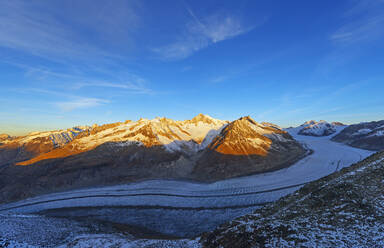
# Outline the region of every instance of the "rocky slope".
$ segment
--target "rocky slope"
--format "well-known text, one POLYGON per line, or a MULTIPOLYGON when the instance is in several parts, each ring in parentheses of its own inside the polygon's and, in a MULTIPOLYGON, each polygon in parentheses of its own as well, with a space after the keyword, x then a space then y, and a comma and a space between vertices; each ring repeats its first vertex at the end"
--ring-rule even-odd
POLYGON ((3 142, 8 140, 11 139, 11 136, 7 134, 0 134, 0 142, 3 142))
POLYGON ((301 145, 297 142, 286 132, 278 128, 259 124, 249 117, 244 117, 230 123, 214 138, 197 162, 194 168, 193 173, 196 177, 201 178, 223 179, 231 177, 261 172, 271 171, 285 167, 291 164, 303 155, 305 151, 301 145))
POLYGON ((218 120, 201 114, 191 120, 177 121, 165 118, 156 118, 152 120, 143 119, 92 127, 81 131, 69 141, 64 139, 59 143, 57 137, 52 141, 52 132, 42 135, 38 134, 20 138, 0 146, 0 152, 3 165, 0 169, 3 176, 0 181, 0 201, 10 201, 38 194, 89 186, 113 184, 147 179, 162 178, 192 179, 202 181, 213 181, 225 178, 272 170, 287 166, 302 156, 306 151, 287 133, 275 127, 265 126, 257 123, 248 117, 231 122, 218 120), (4 154, 12 154, 7 158, 4 154))
POLYGON ((141 145, 148 148, 152 147, 161 146, 165 148, 168 152, 177 151, 181 151, 185 153, 190 153, 201 149, 210 142, 211 138, 218 133, 220 129, 228 122, 214 119, 210 117, 200 114, 191 120, 183 121, 176 121, 165 118, 156 118, 152 120, 142 119, 135 122, 130 121, 108 124, 101 126, 96 126, 91 130, 84 132, 71 142, 62 146, 57 149, 41 153, 29 160, 17 163, 20 165, 29 165, 43 160, 61 158, 85 152, 90 151, 101 145, 108 143, 114 143, 121 146, 133 144, 141 145))
POLYGON ((45 153, 49 152, 70 142, 81 133, 87 131, 88 131, 92 128, 86 126, 84 127, 75 127, 65 130, 52 131, 42 132, 34 132, 29 134, 25 136, 16 137, 12 137, 8 135, 0 135, 0 167, 5 164, 10 164, 26 160, 39 155, 45 153))
POLYGON ((356 147, 369 150, 379 151, 384 150, 384 120, 380 121, 367 122, 353 125, 351 125, 346 128, 332 139, 334 141, 344 143, 356 147))
POLYGON ((336 126, 341 126, 342 124, 338 122, 331 123, 325 122, 327 121, 322 120, 318 122, 317 122, 313 120, 306 122, 300 126, 300 130, 299 133, 300 135, 319 136, 327 136, 332 134, 336 132, 336 126))
POLYGON ((335 173, 306 185, 294 193, 250 214, 236 219, 219 227, 215 231, 203 234, 200 241, 203 247, 327 247, 384 247, 384 193, 384 152, 375 154, 360 162, 335 173))

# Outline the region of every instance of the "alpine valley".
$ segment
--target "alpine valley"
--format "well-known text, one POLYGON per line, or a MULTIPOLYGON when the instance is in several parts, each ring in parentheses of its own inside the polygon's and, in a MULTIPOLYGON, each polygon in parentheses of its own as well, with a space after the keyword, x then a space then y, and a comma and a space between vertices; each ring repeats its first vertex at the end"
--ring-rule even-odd
POLYGON ((36 133, 32 133, 23 137, 5 137, 0 147, 1 189, 1 201, 12 201, 39 194, 84 187, 116 184, 151 179, 190 179, 198 181, 207 182, 275 170, 286 167, 303 157, 306 153, 305 149, 285 131, 277 127, 257 123, 251 117, 244 117, 232 122, 214 119, 206 115, 199 114, 191 120, 177 121, 165 118, 158 118, 151 120, 144 119, 89 127, 77 127, 66 130, 36 133))
POLYGON ((248 116, 233 121, 219 120, 202 113, 189 120, 179 121, 166 118, 142 119, 101 125, 79 126, 68 129, 33 133, 16 137, 5 134, 0 135, 0 247, 282 247, 351 246, 368 247, 374 244, 383 244, 382 229, 384 225, 380 217, 384 211, 382 199, 382 167, 384 143, 383 127, 384 121, 346 125, 339 122, 308 121, 299 126, 284 129, 272 123, 257 122, 248 116), (361 237, 352 235, 357 232, 356 226, 365 227, 361 237), (335 220, 335 225, 330 226, 329 219, 335 220))

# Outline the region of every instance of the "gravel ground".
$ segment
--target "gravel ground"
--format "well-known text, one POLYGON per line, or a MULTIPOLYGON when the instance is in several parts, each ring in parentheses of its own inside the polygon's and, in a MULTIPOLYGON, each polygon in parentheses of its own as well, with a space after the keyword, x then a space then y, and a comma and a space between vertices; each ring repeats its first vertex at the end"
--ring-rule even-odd
POLYGON ((35 215, 0 215, 0 247, 53 247, 61 243, 65 240, 73 238, 79 234, 86 233, 93 231, 90 226, 86 226, 76 221, 62 218, 54 218, 35 215))

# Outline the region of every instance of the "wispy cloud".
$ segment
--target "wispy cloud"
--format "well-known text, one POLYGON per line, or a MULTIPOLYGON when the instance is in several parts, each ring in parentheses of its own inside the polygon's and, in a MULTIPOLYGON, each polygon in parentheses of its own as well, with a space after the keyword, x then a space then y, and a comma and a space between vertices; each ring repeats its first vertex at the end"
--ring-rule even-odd
POLYGON ((83 83, 78 83, 74 85, 73 89, 78 89, 86 87, 94 87, 113 88, 120 89, 128 91, 129 93, 138 94, 154 94, 155 92, 151 89, 147 88, 143 85, 130 82, 122 83, 99 82, 98 82, 87 82, 83 83))
POLYGON ((53 105, 60 110, 65 112, 69 112, 78 109, 83 109, 95 107, 106 104, 110 103, 111 101, 107 99, 95 97, 89 97, 81 96, 70 93, 59 91, 47 89, 37 88, 15 88, 14 91, 23 94, 29 94, 27 95, 36 94, 44 98, 48 98, 47 104, 53 105), (61 99, 56 101, 52 101, 52 98, 57 99, 61 99))
POLYGON ((196 14, 186 5, 186 9, 190 17, 190 21, 185 26, 184 32, 177 37, 177 40, 163 47, 152 49, 165 60, 176 60, 185 58, 200 50, 205 48, 212 44, 227 40, 246 33, 253 29, 258 25, 248 25, 243 22, 239 16, 229 15, 216 13, 203 18, 198 18, 196 14))
POLYGON ((331 36, 331 40, 340 43, 347 44, 356 43, 362 41, 369 41, 381 37, 384 33, 383 27, 384 23, 384 14, 375 16, 365 19, 361 21, 356 21, 345 25, 338 30, 333 34, 331 36))
POLYGON ((366 49, 370 49, 370 45, 375 42, 384 38, 384 1, 375 0, 355 1, 351 0, 346 2, 350 4, 340 15, 339 24, 334 26, 338 27, 326 38, 331 42, 332 46, 328 53, 327 52, 320 61, 315 69, 315 74, 322 76, 327 80, 333 80, 336 73, 359 57, 364 55, 366 49))
POLYGON ((384 35, 384 31, 383 27, 384 23, 384 1, 370 0, 364 1, 354 1, 352 6, 346 11, 342 17, 345 23, 337 29, 330 37, 331 40, 340 44, 346 45, 353 44, 365 41, 369 41, 374 40, 384 35))
POLYGON ((217 76, 211 79, 210 81, 213 83, 218 83, 226 81, 228 78, 227 76, 223 75, 219 76, 217 76))
POLYGON ((125 44, 129 43, 129 39, 127 35, 123 36, 119 30, 123 29, 126 34, 136 27, 137 17, 132 9, 132 6, 128 6, 122 1, 114 1, 114 4, 104 4, 89 2, 88 6, 81 6, 86 1, 76 2, 70 2, 76 6, 71 6, 65 2, 48 2, 44 3, 17 0, 13 1, 0 1, 0 47, 3 47, 25 52, 30 55, 38 56, 55 61, 65 59, 86 59, 91 56, 99 59, 118 56, 102 46, 103 39, 108 39, 108 41, 124 40, 125 44), (96 40, 101 42, 89 42, 88 37, 80 31, 86 29, 88 34, 91 33, 94 41, 96 40), (88 17, 84 17, 84 7, 86 7, 88 17), (63 22, 64 18, 69 18, 72 22, 63 22), (111 30, 116 31, 111 34, 111 30))
POLYGON ((56 106, 63 111, 67 112, 72 111, 77 109, 81 109, 95 107, 109 102, 108 100, 96 98, 85 98, 87 97, 79 98, 80 97, 77 98, 72 100, 61 102, 59 102, 55 103, 56 106))
POLYGON ((131 73, 119 73, 119 75, 110 71, 106 70, 103 71, 103 76, 107 78, 106 80, 97 79, 93 76, 87 76, 80 72, 82 71, 63 72, 59 72, 43 67, 5 61, 1 61, 25 70, 25 76, 35 81, 42 82, 48 82, 51 87, 56 85, 51 82, 61 82, 62 86, 65 82, 65 88, 68 90, 77 90, 88 87, 92 87, 111 88, 124 90, 124 93, 141 94, 146 94, 151 95, 157 93, 147 85, 150 83, 142 77, 131 73))

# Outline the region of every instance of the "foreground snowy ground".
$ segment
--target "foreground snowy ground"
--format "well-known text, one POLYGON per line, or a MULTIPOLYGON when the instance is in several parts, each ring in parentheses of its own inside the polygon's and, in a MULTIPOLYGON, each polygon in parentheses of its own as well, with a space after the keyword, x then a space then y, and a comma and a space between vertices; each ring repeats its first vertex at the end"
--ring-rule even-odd
MULTIPOLYGON (((314 152, 290 167, 278 171, 238 178, 231 179, 208 184, 168 180, 155 180, 123 185, 108 187, 85 189, 46 195, 0 206, 0 214, 31 214, 41 212, 53 216, 69 216, 82 217, 91 215, 96 219, 144 227, 160 233, 182 237, 193 237, 204 231, 212 230, 215 226, 239 216, 250 212, 264 204, 278 199, 296 190, 306 183, 320 178, 358 161, 372 154, 372 152, 351 147, 330 141, 331 136, 323 137, 302 136, 297 134, 298 129, 288 129, 291 135, 314 152)), ((0 226, 0 238, 3 231, 0 226)), ((341 128, 334 135, 340 132, 341 128)))
POLYGON ((200 247, 198 240, 180 239, 173 240, 159 239, 138 239, 129 234, 107 227, 102 227, 91 222, 81 222, 71 219, 46 217, 38 215, 13 215, 8 214, 4 215, 0 215, 0 248, 28 248, 49 247, 72 248, 103 248, 107 247, 142 248, 167 248, 200 247))

